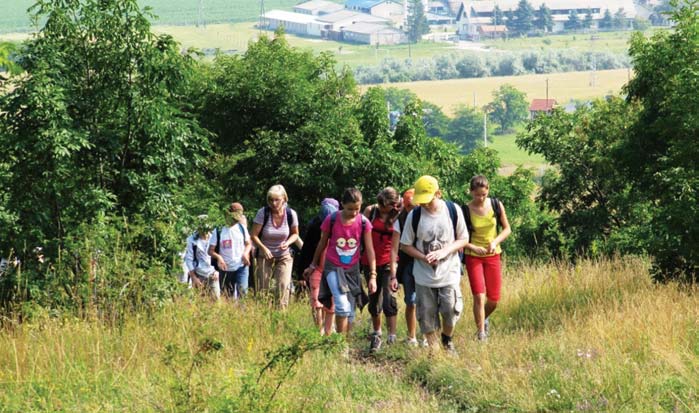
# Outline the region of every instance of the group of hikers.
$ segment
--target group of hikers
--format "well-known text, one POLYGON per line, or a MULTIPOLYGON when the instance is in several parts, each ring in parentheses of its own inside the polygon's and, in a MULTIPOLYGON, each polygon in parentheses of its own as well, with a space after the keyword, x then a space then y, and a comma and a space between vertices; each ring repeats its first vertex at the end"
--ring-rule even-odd
POLYGON ((356 310, 368 305, 372 326, 369 349, 376 352, 383 345, 382 312, 387 320, 387 344, 397 343, 398 295, 399 284, 403 286, 407 332, 405 343, 410 346, 441 347, 455 354, 453 340, 454 328, 463 311, 464 306, 460 283, 465 267, 473 298, 473 313, 478 341, 487 341, 489 332, 489 317, 495 309, 500 298, 501 280, 500 244, 509 236, 511 230, 502 202, 489 196, 489 182, 484 176, 474 176, 470 182, 471 201, 461 207, 444 199, 437 179, 427 175, 419 178, 412 187, 401 194, 391 186, 380 191, 374 203, 364 208, 362 193, 356 188, 346 188, 339 202, 331 197, 322 200, 318 214, 309 222, 303 238, 299 237, 299 217, 288 205, 288 197, 283 185, 274 185, 267 191, 267 205, 257 211, 249 233, 242 204, 234 202, 226 210, 226 225, 216 229, 205 216, 199 216, 196 231, 187 240, 185 263, 191 284, 218 300, 221 295, 237 301, 247 294, 250 268, 254 267, 253 281, 256 293, 273 291, 276 305, 283 310, 288 306, 292 287, 292 272, 296 267, 301 286, 308 287, 313 319, 321 334, 348 333, 354 324, 356 310), (417 339, 418 324, 423 338, 417 339))

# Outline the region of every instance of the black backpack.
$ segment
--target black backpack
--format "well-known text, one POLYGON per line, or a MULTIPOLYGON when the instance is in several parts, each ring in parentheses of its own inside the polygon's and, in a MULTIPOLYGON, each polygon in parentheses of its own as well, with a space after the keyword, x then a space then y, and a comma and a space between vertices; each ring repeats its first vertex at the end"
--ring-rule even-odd
MULTIPOLYGON (((216 227, 214 231, 215 231, 217 240, 217 243, 214 249, 214 250, 216 254, 220 254, 220 250, 221 238, 220 240, 221 233, 221 229, 220 227, 216 227)), ((220 272, 225 271, 218 267, 218 261, 214 259, 212 256, 211 262, 216 271, 220 272)), ((243 226, 239 221, 237 225, 238 226, 240 230, 243 235, 244 238, 245 236, 245 231, 243 226)))
MULTIPOLYGON (((491 204, 496 220, 496 232, 499 232, 502 225, 501 219, 502 213, 500 206, 500 202, 497 198, 491 197, 491 204)), ((469 234, 472 234, 474 231, 473 225, 471 219, 470 210, 467 204, 462 207, 462 209, 469 234)))

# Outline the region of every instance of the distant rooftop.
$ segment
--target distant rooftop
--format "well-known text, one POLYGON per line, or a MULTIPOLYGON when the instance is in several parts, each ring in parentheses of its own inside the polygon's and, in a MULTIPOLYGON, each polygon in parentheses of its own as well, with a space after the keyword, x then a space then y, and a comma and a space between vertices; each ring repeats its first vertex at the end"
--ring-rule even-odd
POLYGON ((316 16, 290 12, 281 10, 272 10, 264 14, 264 18, 279 20, 296 23, 305 24, 317 21, 316 20, 316 16))
POLYGON ((556 104, 556 99, 533 99, 529 108, 530 111, 536 112, 547 111, 551 111, 556 104))

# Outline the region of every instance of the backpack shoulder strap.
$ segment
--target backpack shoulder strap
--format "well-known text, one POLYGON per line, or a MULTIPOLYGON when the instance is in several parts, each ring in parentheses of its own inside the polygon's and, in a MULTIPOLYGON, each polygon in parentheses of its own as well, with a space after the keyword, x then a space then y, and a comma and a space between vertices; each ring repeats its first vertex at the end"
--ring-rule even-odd
POLYGON ((194 267, 197 268, 199 263, 198 261, 197 252, 198 248, 197 241, 199 237, 198 232, 197 233, 196 230, 192 236, 193 243, 192 241, 192 247, 193 259, 194 267))
POLYGON ((371 206, 370 205, 369 221, 373 223, 373 222, 378 214, 378 208, 377 204, 375 204, 371 206))
POLYGON ((238 226, 240 231, 243 236, 244 239, 245 236, 245 230, 243 225, 241 224, 243 223, 238 222, 238 226))
POLYGON ((452 201, 445 201, 449 214, 452 223, 454 238, 455 240, 457 236, 457 229, 458 216, 455 205, 452 201))
POLYGON ((332 233, 333 229, 337 216, 338 211, 334 211, 331 215, 330 218, 329 233, 330 235, 328 236, 332 236, 332 233))
POLYGON ((473 225, 471 219, 470 209, 467 203, 462 206, 462 210, 467 228, 470 237, 474 230, 473 225))
POLYGON ((264 206, 263 209, 263 218, 262 229, 266 226, 269 220, 270 216, 270 210, 269 206, 264 206))
POLYGON ((286 216, 287 224, 289 228, 289 230, 291 229, 293 220, 293 213, 291 208, 287 206, 285 209, 286 211, 286 216))
POLYGON ((500 231, 499 230, 502 226, 501 217, 502 211, 500 207, 500 202, 497 198, 493 197, 491 197, 491 201, 492 209, 493 209, 496 220, 496 231, 500 231))
POLYGON ((413 216, 412 217, 411 225, 413 230, 414 240, 413 245, 415 246, 417 243, 417 231, 421 215, 421 208, 420 206, 416 206, 412 211, 413 216))

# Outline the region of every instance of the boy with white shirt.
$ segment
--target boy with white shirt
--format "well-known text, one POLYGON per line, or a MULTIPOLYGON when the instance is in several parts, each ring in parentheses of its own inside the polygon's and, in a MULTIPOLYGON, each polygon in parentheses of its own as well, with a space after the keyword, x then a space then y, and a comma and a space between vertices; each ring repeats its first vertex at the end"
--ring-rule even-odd
POLYGON ((220 289, 218 281, 219 274, 211 264, 211 258, 208 252, 208 246, 212 225, 209 223, 207 215, 201 215, 197 217, 197 230, 187 240, 187 245, 185 253, 185 263, 188 270, 188 274, 191 279, 193 287, 203 289, 215 299, 218 300, 220 296, 220 289))
POLYGON ((226 211, 226 226, 215 230, 210 238, 208 252, 217 265, 219 272, 220 287, 226 297, 236 300, 245 296, 248 288, 251 242, 249 233, 246 227, 243 206, 239 203, 233 202, 226 211))
POLYGON ((416 181, 413 202, 417 206, 408 215, 401 236, 400 247, 402 251, 414 258, 413 274, 415 279, 417 318, 423 334, 432 348, 438 347, 439 343, 438 333, 441 326, 441 344, 448 352, 455 353, 452 337, 454 327, 463 310, 463 298, 460 290, 461 266, 459 251, 468 243, 468 232, 461 208, 456 208, 453 203, 442 200, 437 180, 430 176, 423 176, 416 181))

